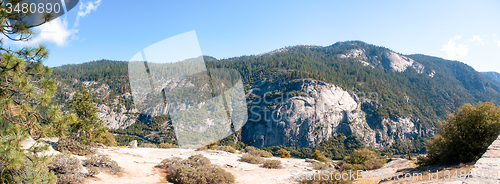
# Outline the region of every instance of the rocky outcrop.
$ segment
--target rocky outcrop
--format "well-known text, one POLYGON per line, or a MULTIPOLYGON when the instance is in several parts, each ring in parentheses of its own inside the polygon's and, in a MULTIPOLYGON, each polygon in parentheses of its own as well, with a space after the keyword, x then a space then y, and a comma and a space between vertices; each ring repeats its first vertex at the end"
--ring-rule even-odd
POLYGON ((119 111, 117 112, 116 112, 110 107, 104 104, 98 104, 97 107, 98 109, 97 114, 99 118, 103 121, 103 125, 111 129, 114 129, 125 128, 135 123, 138 116, 137 115, 132 114, 136 112, 135 109, 129 110, 131 111, 127 110, 123 106, 117 110, 119 111))
POLYGON ((347 53, 338 55, 342 59, 348 58, 352 58, 361 63, 365 66, 369 66, 373 68, 376 67, 368 61, 374 58, 376 59, 371 62, 375 62, 375 65, 379 65, 381 63, 384 68, 390 69, 397 72, 402 72, 406 71, 408 67, 413 67, 419 74, 424 73, 425 69, 425 66, 417 62, 410 58, 401 55, 394 52, 387 52, 383 54, 380 61, 379 56, 371 56, 363 49, 350 49, 347 53))
POLYGON ((396 139, 411 139, 421 134, 414 124, 419 120, 408 117, 399 117, 395 119, 378 119, 364 111, 368 109, 378 108, 378 104, 375 98, 365 98, 361 99, 354 93, 329 83, 307 79, 263 86, 252 90, 249 95, 250 103, 249 119, 242 131, 243 141, 252 142, 257 147, 283 145, 290 146, 311 147, 339 133, 346 135, 353 134, 364 141, 368 145, 378 149, 391 145, 396 139), (280 89, 286 89, 286 92, 279 93, 280 89))
POLYGON ((406 71, 407 68, 411 66, 412 67, 419 73, 423 73, 425 68, 423 65, 411 59, 393 52, 388 52, 383 55, 382 62, 383 66, 387 68, 390 68, 397 72, 402 72, 406 71))
MULTIPOLYGON (((112 97, 113 103, 109 104, 95 103, 97 110, 97 114, 99 118, 103 121, 103 125, 111 129, 125 128, 135 123, 138 116, 137 114, 137 110, 133 108, 127 109, 124 104, 120 103, 120 99, 125 100, 131 100, 132 97, 129 92, 118 96, 112 97)), ((110 98, 110 90, 108 85, 99 83, 94 81, 81 81, 81 85, 82 85, 90 89, 95 99, 99 101, 105 99, 110 98)), ((64 93, 68 98, 64 99, 65 102, 68 102, 72 100, 76 91, 75 88, 71 87, 66 84, 58 82, 57 84, 63 94, 64 93)), ((74 80, 72 85, 76 86, 80 81, 74 80)), ((63 103, 67 105, 69 103, 63 103)))

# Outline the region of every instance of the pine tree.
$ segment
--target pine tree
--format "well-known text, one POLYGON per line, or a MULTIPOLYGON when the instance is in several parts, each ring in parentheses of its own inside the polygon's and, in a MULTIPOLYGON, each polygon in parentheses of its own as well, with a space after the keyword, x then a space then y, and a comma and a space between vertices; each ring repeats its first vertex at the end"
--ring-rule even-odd
POLYGON ((99 118, 97 115, 97 107, 93 104, 92 95, 91 91, 83 86, 81 88, 81 92, 76 91, 74 99, 70 102, 70 106, 74 109, 79 119, 74 123, 70 125, 70 132, 76 133, 78 137, 82 140, 84 144, 101 143, 108 145, 115 145, 116 143, 113 135, 108 132, 108 128, 103 126, 103 122, 99 118))
MULTIPOLYGON (((32 146, 26 150, 21 149, 21 141, 30 136, 37 139, 43 136, 52 135, 57 131, 51 132, 56 128, 64 127, 59 110, 54 106, 48 107, 52 97, 56 91, 56 85, 53 79, 45 78, 51 73, 51 69, 41 63, 49 56, 46 47, 42 46, 31 48, 23 48, 15 50, 5 47, 3 38, 0 42, 0 122, 2 129, 0 131, 0 183, 55 183, 56 181, 53 173, 49 172, 47 166, 47 157, 39 154, 42 151, 46 150, 48 146, 32 146), (46 112, 40 112, 44 108, 46 112)), ((0 30, 5 37, 11 41, 26 41, 30 39, 33 33, 31 28, 39 25, 29 25, 22 20, 28 14, 20 13, 8 13, 6 10, 7 3, 16 4, 22 2, 19 0, 9 0, 11 1, 0 0, 0 30)), ((42 24, 50 19, 51 15, 47 14, 42 24)))

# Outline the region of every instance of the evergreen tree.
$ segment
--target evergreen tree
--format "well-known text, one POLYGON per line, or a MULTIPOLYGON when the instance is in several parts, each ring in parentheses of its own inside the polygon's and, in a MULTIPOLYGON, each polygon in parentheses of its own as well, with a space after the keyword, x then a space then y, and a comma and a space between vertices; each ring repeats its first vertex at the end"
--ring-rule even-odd
POLYGON ((90 90, 82 86, 81 88, 81 92, 76 91, 74 99, 70 102, 70 106, 74 109, 79 119, 70 125, 70 132, 76 133, 81 140, 86 144, 90 144, 96 142, 102 143, 108 145, 115 145, 116 143, 113 135, 108 132, 108 128, 103 126, 103 122, 99 118, 97 115, 97 108, 92 102, 92 94, 90 90))
POLYGON ((458 114, 450 114, 446 120, 441 123, 439 131, 439 134, 435 135, 432 140, 427 143, 427 147, 428 153, 427 157, 420 157, 419 161, 421 165, 448 164, 452 164, 467 163, 475 161, 485 152, 488 147, 497 137, 500 131, 500 106, 496 106, 491 102, 485 103, 479 102, 477 106, 475 107, 469 104, 464 104, 458 114))
MULTIPOLYGON (((55 183, 55 179, 54 174, 48 171, 47 164, 47 157, 38 153, 48 148, 45 146, 33 146, 26 150, 21 149, 21 141, 30 136, 36 139, 44 136, 62 133, 64 131, 54 131, 54 128, 64 127, 59 111, 56 106, 48 106, 52 97, 56 91, 55 81, 46 77, 51 73, 50 69, 41 63, 48 57, 48 52, 45 46, 39 46, 32 48, 23 48, 15 50, 5 47, 3 38, 0 42, 0 123, 2 124, 0 132, 0 182, 5 183, 55 183), (47 110, 42 114, 41 109, 47 110)), ((8 13, 6 7, 7 3, 16 4, 22 2, 19 0, 9 0, 11 1, 0 0, 0 30, 5 37, 11 41, 26 41, 30 39, 33 33, 31 28, 39 25, 29 25, 22 20, 28 15, 21 12, 17 13, 8 13)), ((42 24, 50 19, 51 15, 47 14, 42 24)))

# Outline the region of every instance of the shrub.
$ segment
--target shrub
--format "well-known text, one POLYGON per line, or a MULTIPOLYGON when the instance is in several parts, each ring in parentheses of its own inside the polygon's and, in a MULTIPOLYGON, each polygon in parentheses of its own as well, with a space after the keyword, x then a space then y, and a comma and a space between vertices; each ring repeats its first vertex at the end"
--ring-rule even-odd
POLYGON ((175 184, 195 184, 199 183, 218 184, 226 184, 234 182, 234 176, 228 172, 220 168, 216 167, 212 165, 207 165, 196 168, 186 166, 182 166, 178 168, 174 174, 170 177, 169 181, 175 184))
POLYGON ((90 165, 86 167, 88 171, 88 176, 93 176, 91 177, 98 175, 100 173, 97 167, 94 166, 90 166, 90 165))
POLYGON ((76 155, 83 156, 84 156, 96 153, 96 149, 92 146, 81 143, 80 139, 73 135, 71 135, 57 141, 54 146, 56 151, 63 152, 67 151, 76 155))
POLYGON ((290 158, 291 155, 290 154, 288 151, 282 148, 278 151, 278 152, 281 158, 290 158))
POLYGON ((439 133, 432 138, 432 141, 427 142, 427 157, 421 157, 417 163, 421 165, 448 164, 452 164, 467 163, 475 161, 485 152, 488 147, 497 137, 500 130, 500 106, 495 106, 493 102, 486 102, 488 103, 479 102, 476 107, 469 104, 464 104, 457 115, 453 114, 449 114, 447 118, 439 125, 439 133))
POLYGON ((100 168, 107 168, 112 174, 116 174, 120 172, 121 172, 121 168, 117 163, 116 161, 112 160, 108 157, 104 155, 99 155, 101 154, 97 155, 93 155, 89 157, 85 160, 83 165, 87 167, 92 166, 94 166, 100 168))
POLYGON ((214 143, 211 143, 205 147, 207 147, 207 149, 217 149, 218 145, 217 147, 217 142, 212 142, 214 143))
POLYGON ((265 160, 263 164, 263 167, 270 169, 277 169, 281 168, 281 161, 279 160, 265 160))
POLYGON ((65 184, 70 183, 70 184, 75 183, 80 183, 84 180, 84 175, 80 172, 82 168, 80 160, 72 156, 67 152, 63 152, 63 153, 52 156, 51 161, 48 167, 49 169, 55 173, 58 179, 57 178, 57 183, 65 184))
POLYGON ((165 159, 160 162, 161 163, 155 166, 155 167, 159 168, 164 169, 166 170, 167 174, 171 174, 175 173, 175 170, 181 166, 182 166, 182 158, 178 157, 173 157, 169 159, 165 159))
POLYGON ((188 158, 182 162, 182 164, 187 166, 196 168, 201 166, 210 165, 211 163, 211 161, 207 158, 205 157, 201 154, 196 154, 198 155, 193 155, 188 158))
POLYGON ((381 168, 387 161, 386 159, 376 155, 375 152, 366 148, 362 148, 364 149, 357 149, 355 150, 339 164, 342 171, 353 170, 371 170, 381 168))
POLYGON ((232 153, 236 153, 236 149, 232 148, 234 147, 226 146, 220 146, 219 145, 218 150, 220 150, 232 153))
POLYGON ((174 157, 169 159, 165 159, 159 164, 155 167, 161 168, 166 170, 167 174, 167 179, 171 182, 176 184, 180 184, 213 183, 233 183, 234 179, 233 175, 226 171, 211 164, 210 160, 199 153, 198 155, 189 156, 185 161, 178 157, 174 157))
POLYGON ((331 167, 328 165, 329 164, 318 162, 312 162, 311 165, 315 170, 325 170, 331 167))
POLYGON ((179 148, 179 146, 173 144, 167 143, 162 143, 157 147, 165 149, 174 148, 179 148))
POLYGON ((271 153, 264 150, 257 150, 259 149, 249 152, 249 154, 260 157, 264 157, 269 158, 273 156, 271 153))
POLYGON ((253 151, 258 150, 258 149, 252 146, 248 146, 246 147, 245 147, 244 151, 248 153, 252 152, 253 151))
POLYGON ((372 170, 380 168, 384 166, 387 162, 387 160, 383 158, 374 158, 369 160, 364 163, 364 170, 372 170))
POLYGON ((265 160, 261 157, 256 156, 248 154, 244 154, 240 159, 240 161, 249 163, 254 164, 262 164, 264 161, 265 160))
POLYGON ((312 157, 316 160, 323 162, 327 162, 328 160, 325 155, 318 150, 317 150, 313 153, 312 157))
POLYGON ((94 142, 96 143, 100 143, 109 146, 116 146, 117 144, 117 142, 114 135, 111 133, 107 131, 104 132, 100 134, 100 135, 96 137, 94 142))
POLYGON ((148 143, 141 143, 139 146, 139 147, 144 148, 156 148, 158 147, 154 144, 148 143))
POLYGON ((372 151, 366 148, 362 148, 364 149, 357 149, 352 152, 349 156, 344 159, 347 163, 354 164, 363 164, 369 160, 375 157, 375 152, 372 151))

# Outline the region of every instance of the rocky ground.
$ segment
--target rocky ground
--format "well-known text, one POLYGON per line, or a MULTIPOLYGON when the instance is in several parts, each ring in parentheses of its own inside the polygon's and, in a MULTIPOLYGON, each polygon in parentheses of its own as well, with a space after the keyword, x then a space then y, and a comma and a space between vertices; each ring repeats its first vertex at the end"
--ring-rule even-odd
MULTIPOLYGON (((148 148, 102 147, 98 149, 98 152, 107 156, 116 161, 123 168, 121 173, 115 175, 108 172, 102 172, 94 177, 90 177, 85 179, 84 183, 168 183, 164 171, 154 167, 164 159, 174 157, 180 157, 184 159, 196 154, 201 154, 210 159, 212 163, 224 169, 232 174, 238 184, 255 183, 298 183, 292 179, 292 172, 296 177, 300 174, 313 174, 318 171, 314 170, 310 163, 304 159, 286 158, 280 158, 274 157, 265 159, 277 159, 281 161, 283 167, 280 169, 267 169, 259 165, 250 164, 239 160, 243 153, 230 153, 222 151, 207 150, 205 151, 196 151, 192 149, 184 149, 176 148, 170 149, 148 148)), ((392 159, 386 164, 382 168, 366 172, 365 175, 359 178, 354 183, 455 183, 500 183, 497 179, 480 178, 479 180, 468 177, 461 177, 459 172, 473 170, 475 173, 478 169, 483 170, 498 171, 500 139, 492 144, 482 158, 475 163, 465 164, 447 167, 443 166, 439 167, 420 168, 416 168, 415 159, 411 160, 401 159, 392 159), (455 171, 458 175, 454 177, 455 171), (417 173, 417 179, 414 178, 417 173), (412 177, 408 179, 407 175, 412 177), (421 172, 422 176, 418 176, 421 172)), ((36 143, 31 139, 23 142, 23 147, 27 147, 36 143)), ((59 152, 50 148, 46 154, 58 154, 59 152)), ((47 139, 45 142, 52 143, 58 140, 47 139)), ((82 160, 86 157, 79 156, 74 156, 82 160)))

